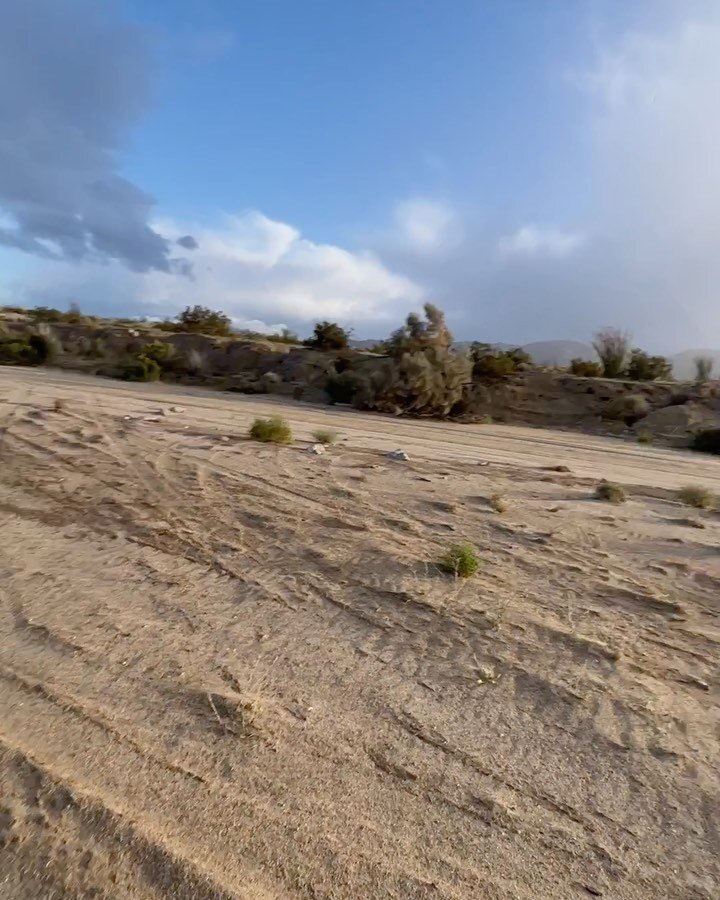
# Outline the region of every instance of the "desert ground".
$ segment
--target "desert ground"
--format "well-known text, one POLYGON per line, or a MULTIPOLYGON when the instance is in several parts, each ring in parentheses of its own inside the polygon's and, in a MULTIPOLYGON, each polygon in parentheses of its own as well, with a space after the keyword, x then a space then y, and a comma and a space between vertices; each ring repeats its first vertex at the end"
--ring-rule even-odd
POLYGON ((161 385, 135 385, 39 370, 0 369, 0 897, 4 898, 575 898, 715 898, 720 896, 720 542, 720 514, 681 506, 673 492, 688 482, 720 491, 720 459, 576 434, 503 426, 399 420, 345 410, 161 385), (454 541, 472 541, 483 563, 476 577, 464 580, 440 573, 433 563, 454 541), (288 448, 254 443, 246 435, 253 417, 279 411, 291 422, 297 442, 288 448), (592 498, 600 477, 625 484, 630 499, 616 506, 592 498), (317 427, 335 428, 341 441, 321 456, 305 452, 317 427), (385 457, 398 447, 410 454, 407 463, 385 457), (507 509, 494 511, 492 495, 500 493, 507 509))

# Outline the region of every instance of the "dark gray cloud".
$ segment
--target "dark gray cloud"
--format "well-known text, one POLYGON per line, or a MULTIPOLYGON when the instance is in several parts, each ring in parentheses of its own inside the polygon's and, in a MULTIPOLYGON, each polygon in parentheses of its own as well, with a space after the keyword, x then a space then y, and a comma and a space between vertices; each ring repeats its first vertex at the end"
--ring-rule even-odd
POLYGON ((188 250, 193 250, 198 249, 198 244, 195 238, 191 235, 186 235, 177 239, 176 244, 188 250))
POLYGON ((153 199, 117 172, 117 153, 128 130, 147 103, 149 92, 149 61, 142 33, 112 19, 112 4, 86 0, 12 0, 0 3, 0 243, 46 258, 118 260, 137 271, 170 270, 170 244, 148 224, 153 199))

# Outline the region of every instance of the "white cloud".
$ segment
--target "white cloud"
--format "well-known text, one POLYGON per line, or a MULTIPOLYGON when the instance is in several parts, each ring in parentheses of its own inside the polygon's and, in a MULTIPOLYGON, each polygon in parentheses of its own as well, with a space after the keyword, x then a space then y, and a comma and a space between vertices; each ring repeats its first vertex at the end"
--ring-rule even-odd
POLYGON ((539 257, 562 258, 572 254, 583 242, 584 238, 581 234, 567 233, 552 229, 543 229, 533 225, 524 225, 513 234, 500 238, 498 242, 498 249, 502 255, 510 257, 539 257))
POLYGON ((398 203, 395 209, 395 223, 402 243, 419 250, 430 251, 441 247, 452 237, 453 227, 456 223, 456 217, 451 207, 444 203, 425 198, 415 198, 398 203))
POLYGON ((296 228, 253 211, 235 216, 226 216, 215 228, 165 220, 154 223, 154 228, 171 242, 191 232, 199 246, 185 254, 192 263, 193 279, 160 272, 136 273, 114 263, 104 266, 39 262, 32 277, 23 282, 23 292, 30 303, 63 302, 74 299, 89 309, 109 308, 151 315, 172 315, 185 305, 199 303, 226 311, 238 324, 260 330, 275 328, 265 323, 283 322, 306 331, 313 320, 325 318, 360 327, 368 323, 394 323, 421 300, 424 293, 415 282, 390 270, 371 252, 353 252, 334 245, 317 244, 302 237, 296 228))

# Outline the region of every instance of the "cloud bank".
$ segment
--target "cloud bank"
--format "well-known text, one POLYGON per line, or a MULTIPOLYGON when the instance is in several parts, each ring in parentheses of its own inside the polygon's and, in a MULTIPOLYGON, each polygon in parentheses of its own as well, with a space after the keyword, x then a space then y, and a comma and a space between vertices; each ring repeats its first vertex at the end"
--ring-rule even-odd
POLYGON ((289 224, 270 219, 255 210, 227 217, 211 226, 158 220, 153 226, 168 244, 181 242, 188 248, 187 232, 191 230, 198 248, 192 251, 193 280, 154 271, 136 273, 117 263, 102 267, 49 263, 37 264, 34 276, 15 288, 27 304, 65 304, 74 300, 89 309, 97 307, 97 298, 102 296, 104 309, 119 314, 171 315, 184 306, 197 303, 225 310, 239 326, 268 331, 284 325, 308 332, 308 324, 320 318, 386 330, 422 300, 423 290, 409 278, 394 273, 371 252, 351 252, 335 245, 313 243, 289 224))
POLYGON ((107 5, 89 0, 23 0, 0 3, 0 244, 50 259, 107 261, 117 260, 137 271, 159 270, 169 272, 174 268, 168 241, 147 223, 154 201, 119 173, 117 159, 125 135, 147 103, 149 66, 142 34, 108 18, 107 5))
POLYGON ((572 222, 544 221, 538 209, 536 221, 519 223, 498 222, 490 213, 463 218, 462 239, 441 256, 413 251, 410 245, 379 248, 384 261, 413 277, 448 311, 457 331, 490 340, 525 341, 562 337, 586 339, 599 327, 610 324, 630 329, 637 340, 663 352, 720 341, 720 90, 720 5, 714 1, 681 8, 679 17, 661 33, 631 32, 597 46, 597 56, 587 71, 574 74, 568 89, 576 92, 584 107, 580 131, 591 152, 590 181, 594 197, 572 222))

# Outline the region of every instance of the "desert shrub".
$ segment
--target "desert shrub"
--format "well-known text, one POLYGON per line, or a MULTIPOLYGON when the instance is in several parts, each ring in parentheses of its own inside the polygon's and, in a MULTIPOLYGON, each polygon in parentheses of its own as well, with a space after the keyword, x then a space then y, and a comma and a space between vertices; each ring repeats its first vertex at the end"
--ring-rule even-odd
POLYGON ((166 342, 159 341, 146 344, 142 347, 141 354, 148 359, 151 359, 161 364, 170 358, 174 349, 172 345, 166 342))
POLYGON ((27 310, 27 314, 33 321, 47 323, 86 324, 93 321, 93 317, 84 315, 81 311, 78 303, 71 303, 68 311, 64 311, 53 308, 41 306, 27 310))
POLYGON ((321 351, 327 351, 342 350, 347 348, 349 343, 349 336, 348 332, 336 323, 326 321, 315 323, 313 335, 304 342, 307 347, 321 351))
POLYGON ((329 404, 353 404, 360 381, 359 376, 349 371, 330 376, 327 380, 324 386, 324 390, 328 398, 329 404))
POLYGON ((0 363, 7 365, 23 365, 28 366, 37 365, 38 361, 35 352, 25 337, 5 337, 0 340, 0 363))
POLYGON ((450 351, 441 347, 433 347, 425 350, 407 353, 399 357, 390 357, 371 371, 360 381, 353 403, 359 408, 399 414, 444 417, 452 413, 463 399, 465 388, 471 381, 472 363, 467 355, 450 351))
POLYGON ((630 359, 627 369, 627 375, 631 380, 642 381, 670 380, 672 373, 672 365, 664 356, 651 356, 639 348, 632 348, 630 359))
POLYGON ((431 349, 449 351, 453 341, 452 335, 447 327, 442 310, 432 304, 428 303, 424 306, 424 321, 417 313, 411 313, 407 316, 405 324, 395 331, 383 345, 383 352, 397 359, 407 354, 431 349))
POLYGON ((349 345, 349 332, 336 323, 332 323, 327 321, 316 323, 311 339, 306 342, 307 346, 323 351, 340 351, 348 349, 349 345))
POLYGON ((291 428, 288 422, 280 416, 274 416, 267 418, 256 418, 250 428, 249 433, 251 438, 261 442, 283 444, 289 444, 293 441, 291 428))
POLYGON ((585 377, 600 377, 603 373, 603 365, 597 362, 575 358, 570 362, 569 370, 573 375, 585 377))
POLYGON ((641 430, 637 436, 637 443, 645 445, 651 444, 653 440, 653 436, 651 432, 647 430, 641 430))
POLYGON ((142 355, 137 356, 126 362, 122 368, 122 379, 130 381, 151 382, 159 380, 161 373, 161 368, 157 361, 142 355))
POLYGON ((714 365, 714 360, 710 357, 696 357, 694 362, 696 373, 695 380, 697 384, 703 384, 710 380, 711 375, 714 365))
POLYGON ((616 504, 625 503, 626 496, 624 488, 620 485, 616 483, 603 480, 598 485, 595 492, 595 498, 601 500, 616 504))
POLYGON ((498 513, 504 513, 507 509, 507 503, 502 493, 496 492, 490 496, 489 501, 491 508, 498 513))
POLYGON ((191 307, 189 306, 176 316, 175 321, 166 320, 155 324, 156 328, 164 331, 197 333, 209 335, 228 336, 231 332, 231 319, 221 311, 215 311, 197 304, 191 307))
POLYGON ((608 328, 597 333, 593 341, 593 346, 602 364, 604 377, 617 378, 624 374, 628 359, 630 338, 628 334, 612 328, 608 328))
POLYGON ((337 432, 331 429, 316 429, 312 435, 314 440, 319 443, 327 445, 331 445, 336 443, 338 439, 338 435, 337 432))
POLYGON ((59 350, 59 343, 53 335, 39 331, 23 334, 7 335, 0 337, 0 363, 11 365, 18 365, 33 366, 45 364, 53 361, 59 350))
POLYGON ((602 411, 603 417, 608 419, 621 420, 630 425, 646 416, 649 411, 649 406, 646 398, 640 395, 632 394, 619 396, 609 401, 602 411))
POLYGON ((720 455, 720 428, 711 428, 709 429, 702 429, 694 434, 691 444, 691 449, 701 452, 717 455, 720 455))
POLYGON ((467 578, 475 574, 478 570, 480 566, 480 561, 473 546, 467 542, 462 544, 453 544, 439 563, 441 569, 458 577, 467 578))
POLYGON ((677 496, 680 502, 686 505, 699 509, 714 509, 717 504, 717 499, 713 493, 708 489, 698 485, 686 485, 677 491, 677 496))
POLYGON ((53 403, 53 407, 54 411, 59 412, 64 411, 67 406, 66 400, 60 398, 56 398, 53 403))

